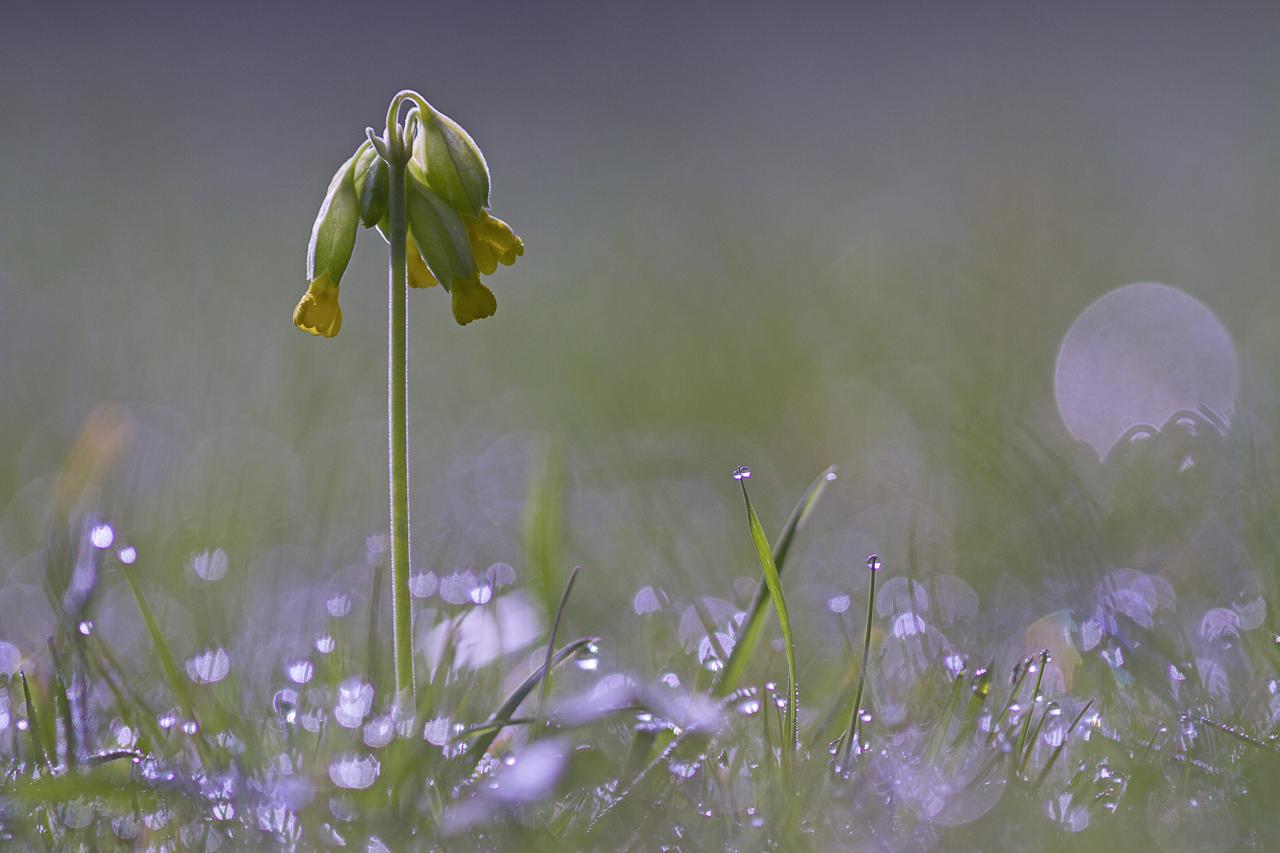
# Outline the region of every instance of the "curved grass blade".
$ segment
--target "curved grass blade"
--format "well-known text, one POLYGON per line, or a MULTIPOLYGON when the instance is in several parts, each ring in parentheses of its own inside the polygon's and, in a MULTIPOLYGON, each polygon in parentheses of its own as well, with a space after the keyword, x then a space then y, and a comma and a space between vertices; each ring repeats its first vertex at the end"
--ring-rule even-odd
MULTIPOLYGON (((758 646, 763 630, 769 596, 768 584, 762 579, 759 585, 738 639, 730 653, 723 672, 714 689, 716 695, 723 696, 735 689, 758 646)), ((828 485, 836 479, 837 469, 833 464, 817 476, 810 484, 792 511, 778 536, 772 552, 772 558, 779 574, 783 571, 795 534, 802 529, 828 485)))
POLYGON ((784 719, 785 738, 789 741, 782 750, 784 775, 789 775, 793 754, 797 749, 799 736, 797 718, 798 696, 797 673, 793 632, 779 574, 769 542, 748 495, 744 476, 739 476, 752 538, 779 624, 782 635, 788 675, 787 700, 784 719))
POLYGON ((535 719, 540 722, 549 683, 549 677, 553 662, 556 636, 562 620, 563 614, 581 567, 577 565, 572 571, 561 597, 549 636, 547 645, 545 662, 535 719))
MULTIPOLYGON (((541 682, 548 669, 543 667, 534 672, 510 694, 500 707, 489 718, 485 724, 498 724, 489 732, 478 737, 458 760, 468 768, 472 768, 490 747, 500 731, 511 719, 522 702, 541 682)), ((598 641, 598 637, 588 636, 571 641, 554 654, 551 668, 557 666, 576 653, 580 649, 598 641)))

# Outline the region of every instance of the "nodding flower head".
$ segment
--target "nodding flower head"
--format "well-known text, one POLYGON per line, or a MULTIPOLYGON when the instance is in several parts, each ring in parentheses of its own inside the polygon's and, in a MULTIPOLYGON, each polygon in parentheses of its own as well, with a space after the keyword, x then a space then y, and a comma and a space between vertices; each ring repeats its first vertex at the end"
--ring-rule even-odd
POLYGON ((394 162, 405 162, 406 269, 409 286, 420 289, 441 285, 450 295, 455 321, 463 325, 496 313, 496 297, 480 280, 502 265, 512 265, 524 252, 523 242, 504 221, 493 216, 489 209, 490 179, 487 163, 475 141, 458 123, 436 110, 416 93, 406 92, 393 101, 393 109, 405 99, 413 105, 403 129, 403 143, 394 145, 372 134, 334 174, 313 228, 307 256, 308 289, 294 312, 294 324, 313 335, 334 337, 342 326, 337 291, 351 256, 359 227, 376 228, 386 240, 390 240, 390 178, 394 162))

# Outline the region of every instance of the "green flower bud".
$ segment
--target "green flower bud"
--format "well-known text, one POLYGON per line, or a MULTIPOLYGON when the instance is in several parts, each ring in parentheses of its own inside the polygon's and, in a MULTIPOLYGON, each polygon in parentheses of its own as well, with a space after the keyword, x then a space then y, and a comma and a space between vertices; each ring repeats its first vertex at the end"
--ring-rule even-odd
POLYGON ((374 156, 368 165, 361 171, 358 164, 355 180, 356 188, 360 201, 360 216, 362 224, 367 228, 374 226, 386 216, 389 192, 389 170, 386 162, 370 148, 369 150, 374 156))
POLYGON ((310 283, 324 276, 335 286, 339 283, 352 255, 359 223, 360 206, 354 183, 354 167, 360 153, 356 153, 338 169, 331 181, 313 227, 307 255, 307 278, 310 283))
POLYGON ((407 182, 407 214, 409 230, 423 258, 434 276, 448 291, 456 281, 475 278, 477 271, 470 247, 466 228, 459 216, 450 205, 421 183, 415 171, 410 170, 407 182))
POLYGON ((474 141, 460 125, 429 106, 420 119, 420 125, 414 137, 413 158, 426 176, 427 185, 457 212, 475 216, 488 206, 490 187, 489 171, 482 153, 474 141))

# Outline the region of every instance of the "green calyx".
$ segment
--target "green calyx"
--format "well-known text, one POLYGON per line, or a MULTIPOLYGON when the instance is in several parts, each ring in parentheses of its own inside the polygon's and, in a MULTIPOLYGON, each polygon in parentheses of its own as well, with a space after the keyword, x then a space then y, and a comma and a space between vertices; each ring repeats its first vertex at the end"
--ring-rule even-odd
POLYGON ((461 126, 423 101, 419 105, 420 123, 413 140, 413 160, 425 178, 426 185, 459 213, 476 216, 489 205, 490 181, 489 170, 479 147, 461 126))
POLYGON ((454 281, 475 278, 477 273, 465 226, 457 212, 444 200, 423 183, 411 167, 407 182, 407 210, 409 231, 423 259, 435 277, 446 290, 450 290, 454 281))
POLYGON ((365 143, 334 174, 314 223, 307 253, 307 275, 309 282, 325 276, 335 285, 339 282, 351 258, 360 221, 360 203, 355 184, 355 165, 368 147, 365 143))

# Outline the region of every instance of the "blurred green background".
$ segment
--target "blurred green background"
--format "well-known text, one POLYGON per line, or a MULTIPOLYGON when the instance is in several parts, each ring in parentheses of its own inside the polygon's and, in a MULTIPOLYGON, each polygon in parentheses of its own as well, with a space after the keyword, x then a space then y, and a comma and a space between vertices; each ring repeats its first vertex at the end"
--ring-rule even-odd
MULTIPOLYGON (((225 548, 237 601, 276 601, 343 578, 360 588, 366 540, 385 524, 385 251, 366 231, 343 285, 344 330, 334 341, 312 339, 291 326, 310 226, 329 177, 402 86, 416 88, 471 130, 494 170, 494 209, 526 240, 527 256, 496 276, 497 317, 460 329, 440 292, 412 293, 411 398, 415 566, 441 575, 507 561, 529 580, 529 489, 558 492, 537 470, 562 471, 564 505, 553 568, 585 567, 569 618, 575 630, 611 633, 624 660, 632 595, 646 583, 679 595, 730 595, 733 579, 757 574, 731 467, 751 464, 753 495, 771 532, 811 477, 831 462, 841 468, 791 583, 815 595, 857 584, 867 550, 880 549, 889 572, 956 573, 972 584, 1016 642, 1026 621, 1062 607, 1082 609, 1098 572, 1123 565, 1180 572, 1179 588, 1207 595, 1229 573, 1241 594, 1271 591, 1274 564, 1251 559, 1245 525, 1221 509, 1222 479, 1270 478, 1277 423, 1272 367, 1280 354, 1279 62, 1280 13, 1274 4, 919 4, 564 4, 6 4, 0 15, 0 399, 0 616, 12 642, 38 642, 52 618, 38 593, 49 490, 92 410, 118 403, 131 440, 92 506, 139 550, 138 569, 183 601, 185 560, 201 548, 225 548), (1064 430, 1053 401, 1053 359, 1070 323, 1096 296, 1143 279, 1169 283, 1209 305, 1233 336, 1241 363, 1239 416, 1207 478, 1188 492, 1153 474, 1124 480, 1064 430)), ((302 604, 263 617, 301 621, 302 604)))

